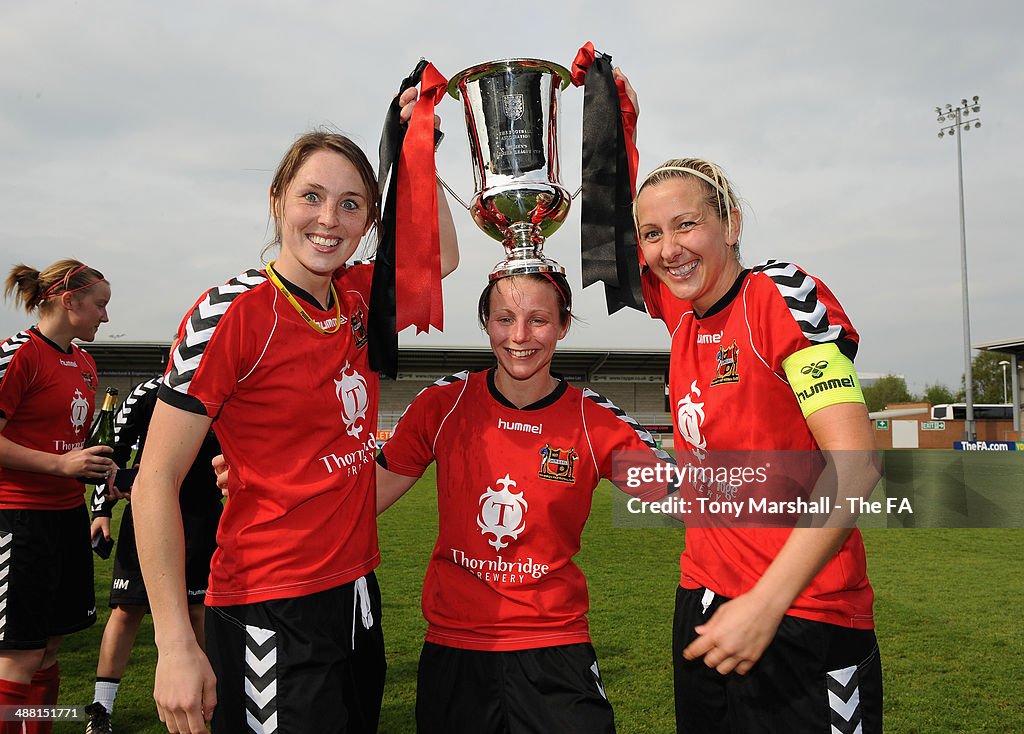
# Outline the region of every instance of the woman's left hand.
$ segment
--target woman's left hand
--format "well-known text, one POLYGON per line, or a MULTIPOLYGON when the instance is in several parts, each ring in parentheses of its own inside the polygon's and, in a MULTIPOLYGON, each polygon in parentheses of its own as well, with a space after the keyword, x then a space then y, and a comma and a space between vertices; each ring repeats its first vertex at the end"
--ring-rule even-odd
POLYGON ((749 592, 721 605, 707 623, 696 627, 697 637, 683 652, 685 659, 692 660, 703 657, 706 665, 724 675, 734 672, 740 675, 746 674, 760 658, 774 637, 785 612, 775 612, 749 592))
POLYGON ((627 77, 618 66, 613 69, 613 78, 617 81, 623 81, 624 89, 628 99, 633 105, 635 113, 639 116, 640 111, 637 93, 631 85, 627 77))
POLYGON ((94 543, 98 536, 102 536, 105 540, 109 540, 111 536, 111 518, 103 516, 99 516, 92 520, 90 528, 90 538, 94 543))
POLYGON ((217 486, 221 491, 224 498, 228 497, 228 483, 230 470, 226 459, 223 454, 219 454, 212 458, 212 467, 215 473, 217 486))
POLYGON ((109 501, 115 501, 123 499, 130 500, 130 490, 126 492, 119 489, 115 485, 117 474, 120 468, 116 467, 107 475, 105 482, 106 488, 104 498, 109 501))
MULTIPOLYGON (((415 87, 411 87, 403 92, 399 97, 399 102, 401 106, 400 115, 400 119, 402 123, 409 123, 418 97, 418 92, 415 87)), ((436 113, 434 116, 434 125, 435 129, 440 129, 441 119, 436 113)))

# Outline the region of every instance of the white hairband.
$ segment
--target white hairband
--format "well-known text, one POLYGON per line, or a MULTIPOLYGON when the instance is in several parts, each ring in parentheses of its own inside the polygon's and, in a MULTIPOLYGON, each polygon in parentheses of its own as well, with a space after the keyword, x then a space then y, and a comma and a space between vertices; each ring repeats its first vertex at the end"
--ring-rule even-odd
POLYGON ((692 168, 677 166, 663 166, 652 171, 645 179, 640 188, 641 188, 656 174, 663 171, 676 171, 688 173, 698 177, 704 180, 714 187, 725 199, 725 203, 727 207, 731 207, 735 206, 735 201, 728 190, 728 186, 723 190, 721 184, 717 182, 702 172, 692 168))
MULTIPOLYGON (((689 167, 675 166, 662 166, 650 172, 644 180, 638 189, 638 193, 656 173, 667 171, 684 172, 696 176, 709 183, 725 200, 726 209, 739 208, 738 203, 733 195, 729 192, 727 183, 724 191, 720 184, 702 172, 689 167)), ((634 223, 639 229, 639 223, 637 209, 638 195, 633 199, 632 208, 634 223)), ((728 223, 728 231, 732 233, 732 221, 727 212, 725 216, 728 223)))

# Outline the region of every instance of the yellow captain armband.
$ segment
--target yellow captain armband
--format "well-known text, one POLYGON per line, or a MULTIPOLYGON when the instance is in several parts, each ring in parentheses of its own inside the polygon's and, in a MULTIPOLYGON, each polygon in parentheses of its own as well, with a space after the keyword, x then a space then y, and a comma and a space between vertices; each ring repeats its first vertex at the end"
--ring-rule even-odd
POLYGON ((813 345, 791 355, 783 361, 782 365, 805 418, 821 408, 840 403, 864 403, 864 397, 852 362, 839 349, 835 343, 813 345))

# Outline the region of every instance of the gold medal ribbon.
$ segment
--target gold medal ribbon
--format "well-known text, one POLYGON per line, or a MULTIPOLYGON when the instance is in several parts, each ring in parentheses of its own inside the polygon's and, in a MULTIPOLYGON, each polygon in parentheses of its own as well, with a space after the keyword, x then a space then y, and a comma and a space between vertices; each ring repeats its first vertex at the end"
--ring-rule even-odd
POLYGON ((332 334, 337 332, 341 325, 341 308, 339 299, 332 280, 329 285, 330 292, 335 304, 335 326, 328 330, 323 328, 308 314, 304 308, 289 291, 273 268, 275 260, 266 265, 267 276, 290 304, 308 324, 316 331, 322 334, 332 334))

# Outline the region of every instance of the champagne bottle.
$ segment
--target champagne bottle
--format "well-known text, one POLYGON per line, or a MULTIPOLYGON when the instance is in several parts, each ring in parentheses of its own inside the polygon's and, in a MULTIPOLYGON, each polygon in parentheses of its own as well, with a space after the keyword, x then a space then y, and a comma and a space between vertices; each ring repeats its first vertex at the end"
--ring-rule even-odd
MULTIPOLYGON (((114 442, 114 421, 118 392, 117 388, 108 387, 101 410, 94 421, 89 434, 84 444, 83 449, 95 446, 107 446, 113 448, 114 442)), ((78 477, 79 481, 95 485, 96 479, 89 477, 78 477)))

